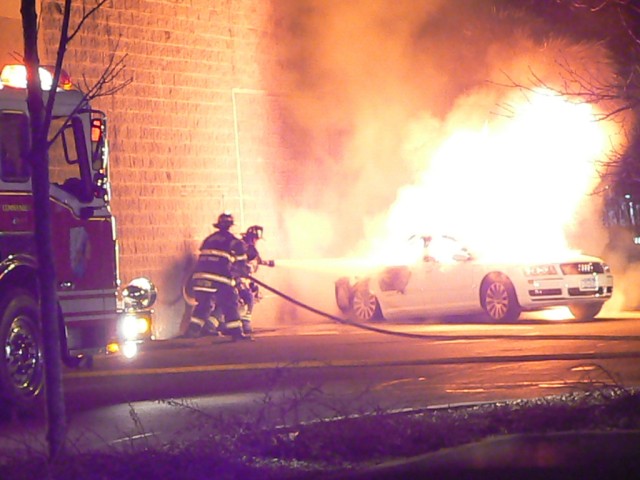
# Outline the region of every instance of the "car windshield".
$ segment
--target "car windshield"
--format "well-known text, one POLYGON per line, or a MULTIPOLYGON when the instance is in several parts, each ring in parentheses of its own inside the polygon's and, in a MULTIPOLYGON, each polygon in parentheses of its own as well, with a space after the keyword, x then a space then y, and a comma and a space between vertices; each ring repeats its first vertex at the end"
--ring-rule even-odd
POLYGON ((462 244, 452 237, 448 236, 431 236, 429 237, 424 237, 424 255, 425 259, 442 263, 454 263, 467 260, 471 258, 471 256, 467 249, 462 244))

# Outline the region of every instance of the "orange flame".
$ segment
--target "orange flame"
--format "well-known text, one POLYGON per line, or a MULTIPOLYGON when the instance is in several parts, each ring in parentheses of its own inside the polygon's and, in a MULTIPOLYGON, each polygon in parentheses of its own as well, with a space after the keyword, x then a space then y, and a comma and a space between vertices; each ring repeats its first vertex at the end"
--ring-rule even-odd
POLYGON ((530 257, 566 253, 570 248, 566 239, 566 229, 572 226, 579 208, 599 181, 598 161, 603 160, 609 146, 607 124, 597 121, 593 105, 585 103, 575 103, 550 91, 540 89, 529 93, 527 99, 514 105, 512 116, 498 118, 478 129, 460 128, 447 138, 433 156, 417 182, 400 190, 381 227, 371 248, 371 257, 390 258, 397 249, 397 243, 416 233, 443 233, 456 237, 471 247, 477 255, 497 260, 534 261, 530 257))

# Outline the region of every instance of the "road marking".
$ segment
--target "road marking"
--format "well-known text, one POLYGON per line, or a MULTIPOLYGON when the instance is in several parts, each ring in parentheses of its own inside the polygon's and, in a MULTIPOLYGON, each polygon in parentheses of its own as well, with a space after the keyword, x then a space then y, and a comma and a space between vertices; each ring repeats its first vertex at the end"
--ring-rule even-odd
POLYGON ((237 364, 205 365, 200 365, 180 367, 149 368, 113 370, 79 371, 70 372, 66 376, 74 378, 117 376, 139 375, 193 373, 206 372, 252 370, 294 368, 345 367, 372 366, 377 364, 373 362, 333 361, 329 362, 323 361, 303 361, 292 363, 267 362, 259 363, 237 364))
POLYGON ((582 366, 577 366, 570 369, 572 371, 590 371, 594 370, 599 367, 593 365, 580 365, 582 366))
POLYGON ((75 378, 170 374, 260 370, 327 368, 356 368, 377 367, 375 368, 445 365, 489 363, 508 363, 554 361, 571 361, 617 359, 640 358, 640 351, 638 352, 616 352, 537 355, 513 355, 478 357, 458 357, 431 359, 409 360, 382 362, 378 360, 365 361, 341 360, 322 361, 312 360, 286 363, 278 362, 271 362, 240 364, 201 365, 178 367, 148 368, 113 370, 74 371, 67 373, 66 377, 75 378))
POLYGON ((151 432, 147 433, 128 436, 114 440, 110 442, 108 442, 112 445, 124 442, 131 442, 131 441, 144 439, 148 437, 152 437, 156 435, 155 433, 151 432))

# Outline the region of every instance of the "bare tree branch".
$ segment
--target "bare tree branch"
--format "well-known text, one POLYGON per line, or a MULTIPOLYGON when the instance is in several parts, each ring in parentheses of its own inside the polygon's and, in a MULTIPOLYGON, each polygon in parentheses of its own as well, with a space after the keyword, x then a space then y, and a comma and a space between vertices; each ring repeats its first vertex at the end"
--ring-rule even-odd
POLYGON ((635 0, 601 0, 596 4, 592 6, 592 2, 577 0, 573 0, 569 3, 577 8, 583 8, 595 13, 602 11, 609 7, 616 9, 622 23, 630 37, 633 39, 636 44, 640 45, 640 39, 632 25, 628 23, 627 18, 623 13, 628 12, 631 14, 640 16, 640 4, 635 0))
MULTIPOLYGON (((86 8, 83 2, 83 14, 81 19, 73 32, 68 36, 68 41, 74 40, 73 39, 80 31, 85 22, 105 4, 109 0, 97 0, 96 5, 87 12, 86 13, 86 8)), ((72 0, 65 0, 66 3, 70 3, 72 0)))
POLYGON ((96 83, 91 86, 87 81, 86 77, 83 74, 83 80, 87 98, 92 99, 113 95, 131 84, 133 80, 131 77, 126 79, 119 83, 115 84, 115 82, 123 73, 126 67, 124 62, 128 55, 126 54, 116 61, 114 52, 110 57, 108 65, 96 83))
POLYGON ((125 88, 132 83, 133 79, 130 77, 116 84, 116 80, 123 75, 126 67, 125 62, 127 54, 116 60, 116 56, 115 52, 118 49, 119 39, 113 52, 110 54, 109 61, 98 80, 92 84, 88 82, 85 75, 82 76, 84 87, 80 90, 84 93, 81 101, 76 105, 71 113, 55 134, 48 141, 50 147, 57 139, 68 125, 72 117, 85 107, 86 104, 97 98, 114 95, 125 88))
POLYGON ((45 125, 50 125, 52 117, 53 107, 56 95, 57 87, 61 75, 62 65, 66 51, 67 46, 69 41, 68 36, 68 29, 70 20, 71 2, 73 0, 65 0, 64 10, 58 49, 56 55, 56 60, 52 87, 49 94, 45 110, 45 125))

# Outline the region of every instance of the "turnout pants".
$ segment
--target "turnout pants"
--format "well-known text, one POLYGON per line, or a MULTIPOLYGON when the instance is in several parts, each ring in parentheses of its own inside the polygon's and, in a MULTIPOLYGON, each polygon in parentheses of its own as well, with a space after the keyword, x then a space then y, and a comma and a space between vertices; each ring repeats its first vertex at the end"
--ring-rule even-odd
POLYGON ((199 333, 205 325, 210 322, 211 315, 214 308, 220 312, 222 318, 224 318, 224 324, 216 327, 233 336, 242 336, 242 325, 238 308, 238 294, 236 288, 230 285, 220 283, 215 286, 215 292, 210 287, 206 291, 200 290, 197 286, 193 286, 194 296, 197 303, 192 313, 189 329, 193 331, 197 329, 199 333))

